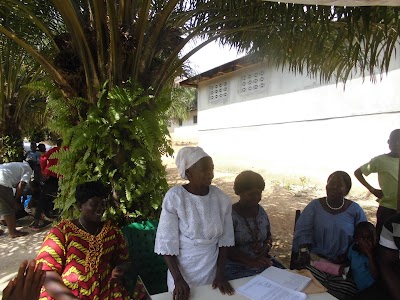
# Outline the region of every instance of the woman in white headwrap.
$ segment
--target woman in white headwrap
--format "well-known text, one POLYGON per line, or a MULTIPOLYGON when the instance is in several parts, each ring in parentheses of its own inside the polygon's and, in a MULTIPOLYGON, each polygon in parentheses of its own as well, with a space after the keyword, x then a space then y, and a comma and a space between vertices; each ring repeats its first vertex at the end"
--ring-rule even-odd
POLYGON ((214 288, 219 288, 222 293, 232 295, 234 291, 230 284, 224 278, 224 265, 227 247, 234 246, 234 236, 231 213, 231 200, 221 190, 211 184, 214 174, 214 166, 211 158, 201 147, 184 147, 178 152, 176 163, 182 178, 190 180, 188 184, 175 186, 168 191, 164 198, 160 220, 157 231, 155 246, 155 252, 163 256, 169 268, 167 282, 169 291, 173 292, 173 299, 185 300, 189 298, 191 286, 199 286, 213 283, 214 288))

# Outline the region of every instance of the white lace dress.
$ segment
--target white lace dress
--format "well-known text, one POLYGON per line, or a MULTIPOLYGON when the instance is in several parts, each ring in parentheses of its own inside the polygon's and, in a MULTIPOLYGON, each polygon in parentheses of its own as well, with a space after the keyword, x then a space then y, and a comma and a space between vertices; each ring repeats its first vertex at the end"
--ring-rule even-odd
MULTIPOLYGON (((178 260, 178 265, 183 277, 189 286, 199 286, 209 284, 214 280, 216 273, 216 265, 219 251, 219 247, 223 247, 234 246, 234 235, 231 212, 231 199, 215 186, 211 186, 208 195, 204 196, 193 195, 182 186, 175 186, 168 191, 163 201, 162 210, 156 236, 155 247, 155 253, 162 255, 176 255, 178 260)), ((168 270, 167 282, 169 291, 173 291, 174 287, 174 282, 171 274, 168 270)))

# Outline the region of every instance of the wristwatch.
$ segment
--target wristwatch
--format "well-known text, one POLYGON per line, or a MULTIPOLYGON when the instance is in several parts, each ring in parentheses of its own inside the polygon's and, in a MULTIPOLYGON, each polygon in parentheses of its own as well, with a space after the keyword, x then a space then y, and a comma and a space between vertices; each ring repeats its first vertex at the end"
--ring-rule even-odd
POLYGON ((304 247, 300 248, 300 253, 309 253, 309 249, 307 247, 304 247))

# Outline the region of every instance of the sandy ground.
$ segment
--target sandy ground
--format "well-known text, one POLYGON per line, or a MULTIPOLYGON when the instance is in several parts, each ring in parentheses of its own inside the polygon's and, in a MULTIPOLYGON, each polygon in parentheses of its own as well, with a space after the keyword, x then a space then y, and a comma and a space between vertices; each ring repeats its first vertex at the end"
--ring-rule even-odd
MULTIPOLYGON (((294 218, 296 209, 303 209, 312 199, 326 195, 323 186, 309 182, 302 182, 299 179, 299 185, 291 184, 282 177, 277 178, 263 173, 266 182, 266 186, 261 203, 260 203, 268 213, 270 219, 274 243, 272 251, 272 254, 279 258, 284 264, 288 265, 290 258, 291 246, 293 235, 294 218)), ((6 234, 0 236, 0 294, 6 284, 16 273, 21 262, 25 259, 31 259, 35 257, 46 233, 47 229, 37 232, 31 232, 28 236, 11 240, 6 234)), ((362 190, 357 190, 350 193, 349 198, 359 203, 365 211, 370 222, 376 223, 375 215, 378 204, 372 196, 362 190)), ((231 197, 233 203, 239 199, 233 192, 233 183, 237 173, 226 173, 221 170, 216 170, 213 184, 219 187, 231 197)), ((173 160, 170 158, 164 160, 167 166, 168 176, 168 181, 171 186, 183 183, 179 176, 177 169, 174 167, 173 160)), ((18 221, 19 229, 30 230, 26 227, 30 224, 31 217, 27 217, 18 221)))

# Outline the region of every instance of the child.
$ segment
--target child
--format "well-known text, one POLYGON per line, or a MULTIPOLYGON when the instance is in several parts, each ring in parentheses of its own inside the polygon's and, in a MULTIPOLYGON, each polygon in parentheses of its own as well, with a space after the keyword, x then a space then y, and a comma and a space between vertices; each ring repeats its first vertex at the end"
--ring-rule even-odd
POLYGON ((373 158, 373 159, 356 170, 354 174, 357 179, 373 194, 379 199, 379 207, 377 211, 377 225, 376 223, 377 236, 379 236, 381 232, 383 224, 387 219, 396 214, 397 204, 398 172, 400 149, 400 129, 394 129, 391 133, 388 141, 390 152, 373 158), (377 173, 380 187, 382 189, 376 189, 369 184, 364 177, 372 173, 377 173))
POLYGON ((35 180, 40 180, 41 176, 40 165, 40 152, 37 151, 37 147, 36 142, 32 142, 31 141, 30 146, 31 151, 28 151, 26 154, 26 158, 24 158, 28 161, 32 161, 33 162, 32 167, 33 165, 33 172, 35 180))
POLYGON ((34 220, 29 227, 32 230, 36 231, 46 227, 51 224, 53 220, 49 218, 45 215, 48 209, 47 205, 43 202, 43 198, 41 196, 41 189, 40 184, 37 180, 32 180, 29 185, 29 195, 27 195, 27 199, 29 196, 29 200, 25 209, 26 212, 34 216, 34 220))
POLYGON ((361 292, 373 285, 378 277, 378 271, 375 258, 375 252, 377 240, 376 237, 376 231, 374 225, 369 222, 361 222, 355 227, 354 242, 350 247, 348 253, 348 258, 353 279, 356 284, 358 291, 361 292))

